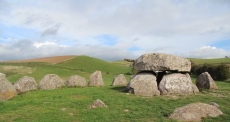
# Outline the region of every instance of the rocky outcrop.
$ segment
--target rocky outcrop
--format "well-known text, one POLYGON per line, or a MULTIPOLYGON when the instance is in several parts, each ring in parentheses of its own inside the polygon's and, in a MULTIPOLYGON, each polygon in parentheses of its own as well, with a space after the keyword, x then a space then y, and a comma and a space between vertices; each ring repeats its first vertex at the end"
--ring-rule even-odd
POLYGON ((214 81, 208 72, 205 72, 200 75, 198 77, 196 81, 196 85, 198 88, 199 89, 218 89, 218 88, 215 83, 214 81))
POLYGON ((77 75, 74 75, 70 77, 66 80, 66 86, 69 87, 77 87, 78 86, 83 87, 87 86, 87 84, 85 78, 82 77, 77 75))
POLYGON ((64 81, 58 76, 55 74, 49 74, 45 76, 44 76, 42 80, 39 82, 38 87, 39 89, 46 90, 50 90, 58 88, 64 87, 65 85, 64 81))
POLYGON ((107 108, 107 104, 106 106, 100 99, 98 99, 92 103, 89 107, 90 109, 95 108, 102 107, 103 108, 107 108))
POLYGON ((101 71, 95 71, 90 77, 90 79, 88 85, 89 86, 104 86, 104 84, 101 71))
POLYGON ((21 78, 14 84, 14 86, 18 94, 33 90, 36 90, 37 88, 37 84, 34 78, 27 76, 25 76, 21 78))
POLYGON ((187 59, 181 57, 168 54, 158 53, 151 53, 149 54, 145 54, 139 57, 139 58, 135 60, 134 67, 135 70, 144 71, 171 71, 186 72, 190 72, 191 68, 191 62, 187 59))
POLYGON ((148 96, 160 95, 160 93, 157 86, 156 76, 151 73, 140 73, 133 78, 132 79, 128 85, 127 88, 130 92, 134 93, 135 95, 148 96))
POLYGON ((162 95, 177 94, 182 95, 186 94, 190 94, 194 93, 193 89, 193 85, 190 77, 189 74, 173 73, 175 74, 168 74, 164 75, 162 80, 160 81, 159 88, 160 92, 162 95))
POLYGON ((0 73, 0 101, 4 101, 12 98, 16 95, 16 91, 13 85, 11 85, 13 84, 9 82, 6 78, 5 74, 0 73))
POLYGON ((118 76, 114 77, 112 84, 112 86, 126 86, 128 84, 125 76, 123 75, 125 74, 119 74, 118 76))
POLYGON ((203 103, 191 103, 193 104, 186 105, 186 106, 175 109, 173 113, 168 117, 174 119, 175 119, 179 121, 201 121, 201 118, 206 117, 216 117, 223 114, 222 111, 221 111, 216 107, 215 106, 203 103))

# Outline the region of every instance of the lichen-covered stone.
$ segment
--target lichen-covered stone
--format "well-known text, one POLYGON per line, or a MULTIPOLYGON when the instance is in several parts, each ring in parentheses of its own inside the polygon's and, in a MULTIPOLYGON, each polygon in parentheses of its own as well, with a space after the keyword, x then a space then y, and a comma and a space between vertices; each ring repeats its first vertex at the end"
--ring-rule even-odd
POLYGON ((112 84, 112 86, 126 86, 128 84, 126 79, 124 75, 125 74, 119 74, 118 76, 114 77, 112 84))
POLYGON ((55 74, 47 74, 47 75, 43 77, 43 79, 39 82, 38 87, 39 89, 46 90, 50 90, 58 88, 64 87, 65 85, 64 81, 58 76, 55 74))
POLYGON ((0 74, 0 101, 4 101, 12 98, 17 94, 15 89, 13 85, 11 85, 13 84, 9 82, 6 78, 5 74, 1 73, 0 74))
POLYGON ((89 84, 88 82, 88 86, 104 86, 104 84, 101 71, 95 71, 92 75, 91 73, 89 84))
POLYGON ((98 99, 92 103, 89 107, 90 109, 95 108, 101 107, 102 108, 107 108, 107 104, 106 106, 100 99, 98 99))
POLYGON ((198 88, 199 89, 218 89, 218 88, 215 83, 215 82, 212 78, 210 74, 207 72, 205 72, 200 75, 198 77, 196 81, 196 85, 198 88))
POLYGON ((137 59, 135 60, 134 67, 135 70, 144 71, 171 71, 186 72, 190 72, 191 68, 191 63, 188 59, 177 56, 172 55, 168 54, 158 53, 148 53, 150 54, 145 54, 141 56, 137 59))
POLYGON ((85 78, 77 75, 74 75, 70 77, 66 80, 66 86, 69 87, 77 87, 78 86, 83 87, 87 86, 87 84, 85 78))
POLYGON ((160 81, 159 88, 160 92, 162 95, 177 94, 181 95, 186 94, 190 94, 194 93, 193 86, 191 79, 189 75, 189 74, 174 73, 172 74, 168 74, 164 75, 162 80, 160 81))
POLYGON ((136 95, 145 96, 149 96, 160 95, 160 93, 157 86, 156 76, 151 73, 140 73, 133 78, 132 79, 127 86, 127 89, 136 95))
POLYGON ((18 94, 33 90, 36 90, 37 88, 37 84, 34 78, 27 76, 25 76, 21 78, 14 84, 14 86, 18 94))
POLYGON ((174 111, 169 117, 169 118, 175 119, 179 121, 196 121, 200 122, 201 120, 201 118, 206 117, 216 117, 223 114, 222 111, 221 111, 215 106, 203 103, 193 103, 176 109, 174 111))

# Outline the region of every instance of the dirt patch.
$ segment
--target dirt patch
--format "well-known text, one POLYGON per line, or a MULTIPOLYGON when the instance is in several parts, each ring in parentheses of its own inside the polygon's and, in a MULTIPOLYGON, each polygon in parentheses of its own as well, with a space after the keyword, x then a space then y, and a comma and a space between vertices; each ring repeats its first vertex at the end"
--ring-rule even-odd
POLYGON ((56 56, 52 57, 47 57, 41 58, 31 59, 25 60, 21 60, 9 61, 12 62, 44 62, 52 64, 55 64, 63 62, 70 59, 74 57, 77 57, 75 56, 56 56))

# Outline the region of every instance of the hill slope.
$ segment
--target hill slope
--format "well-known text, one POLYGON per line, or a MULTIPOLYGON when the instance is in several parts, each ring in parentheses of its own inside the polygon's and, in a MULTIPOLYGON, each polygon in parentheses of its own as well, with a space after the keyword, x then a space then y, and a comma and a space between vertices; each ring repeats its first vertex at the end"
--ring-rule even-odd
POLYGON ((59 63, 65 61, 74 57, 76 56, 55 56, 53 57, 49 57, 39 58, 24 60, 19 60, 9 61, 12 62, 43 62, 53 64, 59 63))
POLYGON ((131 67, 120 66, 116 64, 109 62, 104 61, 99 59, 86 56, 78 56, 66 61, 62 62, 58 64, 57 65, 57 66, 69 68, 78 70, 86 72, 93 72, 97 70, 99 70, 105 73, 119 74, 120 73, 129 73, 131 71, 131 67))

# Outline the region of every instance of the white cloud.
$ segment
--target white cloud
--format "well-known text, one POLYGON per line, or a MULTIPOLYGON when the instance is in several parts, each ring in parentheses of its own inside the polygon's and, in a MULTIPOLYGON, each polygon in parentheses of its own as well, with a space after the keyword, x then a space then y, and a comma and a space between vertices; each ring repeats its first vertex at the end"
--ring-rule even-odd
POLYGON ((209 46, 205 46, 201 47, 190 52, 190 56, 192 57, 201 58, 225 58, 223 57, 228 56, 230 55, 230 51, 227 51, 223 49, 219 49, 215 47, 209 46))
MULTIPOLYGON (((29 49, 23 53, 26 57, 68 54, 85 54, 108 60, 130 56, 131 58, 135 58, 145 53, 154 52, 158 52, 182 55, 186 57, 192 56, 201 57, 210 57, 196 53, 205 49, 197 48, 223 40, 230 39, 230 13, 230 2, 227 0, 189 0, 185 1, 171 0, 111 0, 65 0, 61 1, 53 0, 45 0, 33 1, 29 0, 17 1, 8 1, 0 0, 0 24, 13 28, 14 27, 18 29, 25 28, 32 30, 37 33, 34 37, 29 35, 10 42, 5 42, 8 47, 4 46, 1 47, 4 51, 17 49, 24 50, 29 49), (116 37, 116 44, 110 47, 94 38, 106 34, 116 37), (24 49, 9 45, 22 39, 30 40, 32 44, 28 46, 24 49), (129 51, 127 50, 133 47, 138 47, 140 50, 129 51), (68 44, 69 39, 73 45, 68 44), (48 46, 50 51, 47 52, 48 46), (33 52, 38 50, 38 52, 33 52)), ((223 50, 218 53, 213 53, 212 57, 221 57, 226 51, 223 50)), ((3 28, 0 35, 6 38, 15 38, 9 36, 3 28)), ((218 49, 210 49, 206 47, 209 51, 219 52, 218 49)), ((5 57, 0 55, 1 59, 5 57)))

